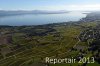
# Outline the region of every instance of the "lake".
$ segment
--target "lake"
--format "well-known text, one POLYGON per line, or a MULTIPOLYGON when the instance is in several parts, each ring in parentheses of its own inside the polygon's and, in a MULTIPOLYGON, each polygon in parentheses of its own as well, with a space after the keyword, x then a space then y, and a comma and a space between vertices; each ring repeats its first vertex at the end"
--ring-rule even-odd
POLYGON ((81 19, 82 18, 86 17, 86 14, 83 14, 83 12, 68 12, 70 13, 56 14, 32 14, 22 15, 18 15, 10 16, 0 17, 0 25, 6 25, 15 26, 28 25, 39 25, 53 23, 65 22, 72 21, 77 21, 81 19))

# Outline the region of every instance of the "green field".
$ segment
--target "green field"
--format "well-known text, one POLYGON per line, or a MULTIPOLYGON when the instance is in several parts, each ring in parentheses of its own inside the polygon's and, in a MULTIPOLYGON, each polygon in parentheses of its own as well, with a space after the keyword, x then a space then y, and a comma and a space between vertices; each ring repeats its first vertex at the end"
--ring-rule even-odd
MULTIPOLYGON (((45 61, 45 57, 58 58, 63 58, 72 57, 76 58, 80 53, 80 48, 88 54, 83 55, 85 56, 83 57, 91 57, 92 55, 92 53, 88 51, 87 52, 88 46, 88 41, 83 42, 78 39, 78 36, 80 36, 80 33, 85 30, 89 27, 91 27, 93 28, 97 26, 97 22, 90 22, 86 23, 82 22, 83 23, 74 22, 76 23, 69 23, 65 25, 65 23, 59 24, 55 24, 49 25, 49 29, 46 25, 42 26, 36 26, 35 28, 31 26, 23 27, 17 27, 11 28, 13 27, 7 28, 1 28, 0 31, 5 33, 0 37, 6 37, 10 35, 12 38, 11 42, 7 42, 4 44, 0 45, 1 49, 0 60, 0 66, 42 66, 40 65, 44 66, 45 61), (11 49, 7 52, 6 53, 5 51, 9 49, 11 49), (47 31, 50 30, 52 31, 47 31), (74 47, 74 51, 73 49, 74 47), (5 53, 3 53, 4 51, 5 53), (5 50, 2 50, 3 49, 5 50)), ((67 64, 64 63, 60 64, 48 64, 51 66, 76 66, 83 65, 83 63, 81 64, 75 63, 71 64, 67 64)), ((94 64, 87 64, 87 66, 91 66, 94 65, 98 66, 99 65, 96 61, 94 64)))

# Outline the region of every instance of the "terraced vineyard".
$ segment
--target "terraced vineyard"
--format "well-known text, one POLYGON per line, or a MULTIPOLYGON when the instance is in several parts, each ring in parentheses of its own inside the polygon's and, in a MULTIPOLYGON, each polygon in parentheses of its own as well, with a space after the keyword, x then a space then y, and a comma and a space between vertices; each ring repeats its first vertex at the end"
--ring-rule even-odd
MULTIPOLYGON (((77 22, 73 23, 69 23, 53 24, 38 26, 24 26, 4 28, 1 27, 0 30, 1 32, 0 37, 5 40, 0 41, 3 43, 1 44, 0 45, 1 49, 0 60, 0 66, 47 66, 45 65, 52 66, 73 66, 84 65, 84 63, 80 64, 77 63, 73 64, 49 64, 45 63, 45 59, 46 57, 57 58, 61 58, 72 57, 76 58, 81 54, 85 54, 82 56, 86 57, 90 57, 93 56, 92 51, 88 51, 89 43, 89 42, 93 42, 91 37, 91 39, 90 39, 87 37, 91 34, 87 34, 88 32, 86 34, 86 29, 88 31, 98 26, 98 23, 96 22, 92 22, 84 23, 86 22, 78 23, 80 22, 77 22), (10 40, 6 39, 8 38, 12 38, 10 40), (84 52, 85 51, 87 52, 84 52)), ((95 64, 99 65, 96 61, 95 64)), ((87 64, 87 66, 91 65, 92 64, 87 64)), ((98 52, 96 51, 95 51, 94 54, 98 52)))

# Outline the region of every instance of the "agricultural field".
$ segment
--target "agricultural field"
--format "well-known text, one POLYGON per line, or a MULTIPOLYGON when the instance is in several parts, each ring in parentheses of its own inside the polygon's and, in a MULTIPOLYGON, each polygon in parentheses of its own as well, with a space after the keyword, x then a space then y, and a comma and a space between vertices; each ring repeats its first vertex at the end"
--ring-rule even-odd
MULTIPOLYGON (((84 54, 84 57, 91 57, 92 55, 92 51, 88 51, 88 42, 90 39, 87 41, 82 41, 81 38, 78 38, 81 36, 82 32, 88 29, 90 28, 88 27, 95 28, 97 26, 97 22, 89 22, 85 23, 85 22, 80 23, 76 22, 74 23, 70 23, 54 24, 50 24, 47 28, 47 25, 39 26, 30 26, 12 27, 7 28, 5 27, 1 27, 0 29, 1 33, 0 38, 2 39, 1 42, 3 44, 0 44, 1 49, 0 53, 0 66, 40 66, 40 65, 44 66, 46 65, 45 61, 45 57, 58 58, 68 58, 72 57, 76 58, 80 55, 78 54, 84 54), (85 50, 85 54, 84 52, 85 50)), ((74 66, 83 65, 83 63, 79 64, 77 63, 71 64, 67 64, 63 63, 65 64, 48 64, 51 66, 74 66)), ((100 65, 97 62, 94 64, 100 65)), ((87 64, 87 66, 89 66, 92 64, 87 64)), ((97 53, 97 49, 96 51, 93 53, 97 53)), ((85 40, 85 37, 82 38, 85 40)))
MULTIPOLYGON (((0 53, 0 66, 46 66, 44 65, 53 66, 74 66, 83 65, 86 63, 77 64, 79 63, 65 64, 66 63, 58 64, 49 64, 45 63, 45 59, 46 57, 55 58, 68 58, 72 57, 76 58, 81 55, 85 57, 92 57, 94 52, 95 55, 98 51, 96 50, 95 52, 89 51, 88 52, 89 41, 94 41, 91 39, 84 39, 88 37, 88 34, 86 37, 85 32, 87 30, 91 30, 88 28, 94 28, 98 25, 97 22, 92 22, 84 23, 86 22, 78 23, 80 22, 76 22, 74 23, 70 23, 52 24, 36 26, 29 26, 11 27, 12 26, 4 27, 0 27, 0 32, 1 30, 0 37, 0 42, 1 40, 0 46, 1 48, 0 53)), ((99 65, 98 62, 95 62, 95 64, 99 65)), ((89 66, 92 64, 87 64, 87 66, 89 66)), ((78 63, 78 60, 77 61, 78 63)))

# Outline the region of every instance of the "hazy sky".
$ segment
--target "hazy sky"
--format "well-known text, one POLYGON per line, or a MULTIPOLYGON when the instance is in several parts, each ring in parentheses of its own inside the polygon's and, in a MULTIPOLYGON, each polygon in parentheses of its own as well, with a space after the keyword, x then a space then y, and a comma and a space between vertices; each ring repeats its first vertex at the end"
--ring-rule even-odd
POLYGON ((0 10, 100 10, 100 0, 0 0, 0 10))

